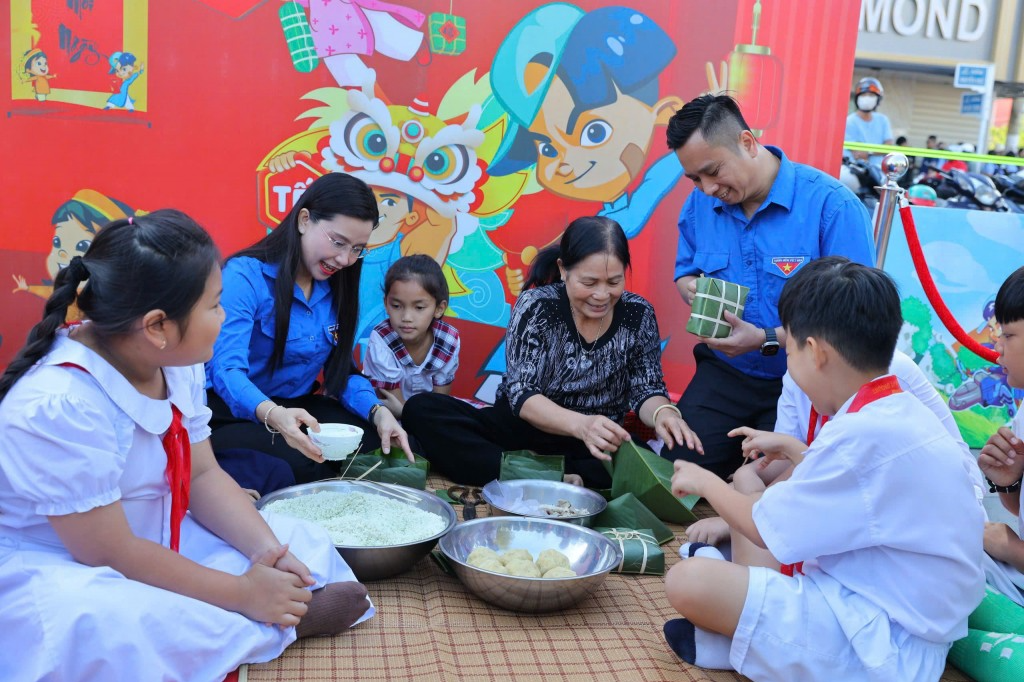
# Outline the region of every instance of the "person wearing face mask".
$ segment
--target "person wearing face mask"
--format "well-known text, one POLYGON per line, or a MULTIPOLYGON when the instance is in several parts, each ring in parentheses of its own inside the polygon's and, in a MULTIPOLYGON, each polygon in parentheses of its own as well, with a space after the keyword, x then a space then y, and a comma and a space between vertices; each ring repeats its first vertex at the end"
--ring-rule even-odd
MULTIPOLYGON (((894 137, 890 121, 887 116, 876 111, 885 94, 879 79, 867 77, 859 80, 854 90, 853 97, 857 110, 847 117, 845 136, 846 142, 857 142, 871 144, 894 145, 894 137)), ((883 155, 857 151, 844 150, 845 154, 857 160, 866 160, 875 165, 880 166, 883 155)))

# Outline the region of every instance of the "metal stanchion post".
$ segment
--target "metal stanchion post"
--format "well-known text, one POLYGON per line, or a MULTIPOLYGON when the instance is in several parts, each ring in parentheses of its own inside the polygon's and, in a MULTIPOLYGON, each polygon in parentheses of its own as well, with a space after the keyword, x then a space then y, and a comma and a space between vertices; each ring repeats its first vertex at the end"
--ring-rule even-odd
POLYGON ((894 152, 884 155, 881 164, 881 169, 886 181, 884 185, 876 188, 879 192, 880 198, 875 214, 874 235, 876 251, 876 266, 880 268, 883 266, 895 213, 904 191, 896 182, 907 172, 909 164, 907 156, 898 152, 894 152))

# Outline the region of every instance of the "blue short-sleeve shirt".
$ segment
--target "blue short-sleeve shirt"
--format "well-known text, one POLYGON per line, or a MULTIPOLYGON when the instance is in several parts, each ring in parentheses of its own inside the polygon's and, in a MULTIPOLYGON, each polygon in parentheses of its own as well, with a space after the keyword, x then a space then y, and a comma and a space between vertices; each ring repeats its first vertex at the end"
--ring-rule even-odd
MULTIPOLYGON (((782 288, 788 279, 809 261, 822 256, 841 255, 868 266, 874 265, 875 257, 870 216, 856 196, 834 178, 812 167, 792 162, 777 147, 767 147, 781 162, 777 177, 763 205, 748 219, 740 205, 729 205, 698 190, 691 192, 682 210, 678 224, 679 237, 674 278, 703 274, 750 287, 743 318, 758 327, 778 327, 781 323, 777 308, 782 288)), ((764 357, 756 350, 733 358, 717 353, 718 357, 749 376, 760 378, 780 378, 786 371, 785 350, 773 357, 764 357)))

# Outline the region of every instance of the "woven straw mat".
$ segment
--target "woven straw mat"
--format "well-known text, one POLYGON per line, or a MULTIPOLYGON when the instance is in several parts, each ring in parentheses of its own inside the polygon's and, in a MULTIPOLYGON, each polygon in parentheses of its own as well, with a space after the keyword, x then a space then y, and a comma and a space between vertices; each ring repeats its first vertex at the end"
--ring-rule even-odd
MULTIPOLYGON (((663 578, 612 574, 595 593, 567 611, 537 615, 508 612, 481 601, 466 591, 456 577, 447 575, 428 557, 404 575, 366 584, 378 611, 372 619, 341 635, 306 639, 293 644, 281 657, 268 663, 248 666, 248 682, 327 682, 344 681, 489 682, 493 680, 628 682, 729 682, 748 679, 733 672, 708 671, 682 663, 668 647, 661 634, 664 621, 677 616, 664 596, 663 578)), ((679 539, 663 545, 668 569, 678 560, 679 539)), ((950 667, 942 679, 949 682, 969 682, 969 678, 950 667)), ((427 489, 447 489, 448 481, 431 475, 427 489)), ((693 510, 701 518, 715 514, 703 501, 693 510)), ((674 525, 673 530, 682 536, 684 528, 674 525)), ((485 505, 477 508, 485 516, 485 505)))

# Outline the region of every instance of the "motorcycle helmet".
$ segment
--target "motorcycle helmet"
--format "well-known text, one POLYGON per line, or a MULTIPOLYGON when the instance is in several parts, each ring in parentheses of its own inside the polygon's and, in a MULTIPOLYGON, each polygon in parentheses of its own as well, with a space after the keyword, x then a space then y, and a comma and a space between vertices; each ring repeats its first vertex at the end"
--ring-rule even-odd
POLYGON ((853 98, 858 108, 863 111, 873 111, 881 102, 884 96, 884 90, 879 80, 873 77, 866 77, 859 80, 856 85, 853 94, 853 98))
POLYGON ((881 99, 884 95, 884 90, 882 85, 878 79, 873 77, 866 77, 859 80, 855 88, 854 95, 855 96, 866 93, 872 93, 876 95, 881 99))
POLYGON ((937 201, 937 193, 933 188, 927 185, 919 184, 915 184, 910 187, 908 191, 908 197, 909 201, 912 205, 927 206, 935 206, 937 201))

